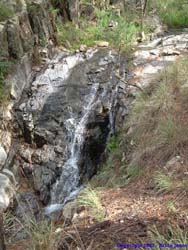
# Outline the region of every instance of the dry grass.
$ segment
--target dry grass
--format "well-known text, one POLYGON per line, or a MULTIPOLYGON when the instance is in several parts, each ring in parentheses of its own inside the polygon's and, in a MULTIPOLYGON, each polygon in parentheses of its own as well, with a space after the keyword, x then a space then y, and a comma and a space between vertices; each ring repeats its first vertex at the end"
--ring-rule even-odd
POLYGON ((103 221, 105 218, 105 213, 106 215, 105 209, 102 204, 101 202, 100 195, 99 191, 93 189, 89 186, 86 188, 85 188, 81 194, 78 199, 78 203, 79 201, 80 205, 82 205, 86 207, 90 210, 92 216, 98 221, 103 221))
POLYGON ((154 84, 156 87, 152 91, 150 86, 150 91, 146 90, 146 92, 140 94, 136 100, 131 117, 130 118, 129 125, 134 128, 131 136, 133 137, 134 145, 134 160, 139 165, 145 165, 146 161, 160 165, 164 164, 167 160, 176 155, 181 155, 186 156, 186 152, 188 148, 188 70, 188 62, 186 58, 185 59, 181 59, 173 65, 165 69, 163 73, 161 73, 154 84))

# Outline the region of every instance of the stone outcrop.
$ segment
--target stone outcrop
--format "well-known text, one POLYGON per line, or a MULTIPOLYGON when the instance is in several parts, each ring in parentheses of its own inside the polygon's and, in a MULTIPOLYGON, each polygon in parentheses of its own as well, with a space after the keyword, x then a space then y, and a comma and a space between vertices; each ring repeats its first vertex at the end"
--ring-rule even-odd
MULTIPOLYGON (((45 46, 45 55, 47 58, 52 56, 54 52, 53 45, 55 38, 56 31, 53 22, 50 11, 51 1, 41 0, 9 0, 5 1, 0 1, 5 4, 12 12, 12 16, 7 18, 8 19, 0 23, 0 41, 1 47, 0 56, 0 60, 8 61, 10 65, 10 71, 5 80, 6 87, 5 88, 5 95, 8 96, 9 101, 0 106, 0 170, 4 166, 12 143, 13 111, 14 104, 19 101, 24 87, 29 85, 35 75, 33 68, 39 58, 35 58, 44 52, 42 48, 45 46)), ((8 184, 7 179, 0 179, 0 187, 2 183, 8 184)), ((8 205, 8 200, 5 198, 5 204, 0 204, 0 208, 8 205)))
POLYGON ((68 55, 61 53, 50 61, 45 71, 36 78, 31 85, 30 94, 29 98, 23 98, 23 100, 17 109, 20 118, 19 122, 28 145, 27 149, 21 149, 20 154, 23 160, 21 164, 25 166, 26 175, 29 171, 27 163, 31 162, 31 177, 35 190, 39 193, 40 199, 46 205, 52 199, 57 198, 56 202, 63 203, 70 193, 78 188, 80 184, 91 178, 96 172, 110 132, 113 133, 116 126, 116 116, 118 115, 119 95, 122 90, 121 84, 115 76, 115 68, 117 55, 107 49, 100 49, 99 51, 91 50, 73 55, 68 55), (31 155, 25 156, 30 149, 31 155), (35 144, 35 151, 31 150, 35 144), (54 194, 50 194, 53 188, 54 194))

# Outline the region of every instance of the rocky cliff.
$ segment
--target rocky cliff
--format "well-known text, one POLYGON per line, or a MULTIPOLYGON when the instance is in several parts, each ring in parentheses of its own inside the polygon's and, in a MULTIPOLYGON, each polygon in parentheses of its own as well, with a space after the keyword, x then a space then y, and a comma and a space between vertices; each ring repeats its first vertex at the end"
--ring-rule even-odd
POLYGON ((29 83, 32 77, 32 73, 33 67, 42 50, 40 47, 46 45, 47 51, 53 52, 50 48, 52 48, 55 38, 55 29, 50 12, 50 1, 43 0, 33 1, 27 1, 22 0, 16 1, 8 0, 10 1, 1 1, 1 6, 2 12, 5 5, 10 10, 11 16, 7 16, 0 24, 0 40, 1 52, 0 56, 1 60, 9 62, 11 67, 9 76, 6 77, 5 84, 6 95, 11 98, 6 105, 1 105, 0 110, 0 118, 1 122, 0 129, 0 166, 2 167, 6 159, 6 154, 8 153, 11 142, 11 135, 10 130, 8 127, 12 118, 12 108, 15 102, 18 101, 25 85, 29 83))
MULTIPOLYGON (((9 74, 4 80, 5 86, 4 95, 8 95, 8 102, 1 102, 0 107, 0 170, 5 166, 13 138, 12 134, 13 126, 13 106, 20 98, 24 87, 31 82, 36 72, 35 68, 42 53, 45 54, 46 59, 54 54, 55 35, 56 31, 53 22, 53 18, 51 14, 51 5, 49 0, 27 0, 29 1, 21 0, 9 0, 7 1, 1 0, 0 5, 0 10, 3 14, 0 20, 0 43, 1 47, 0 54, 0 62, 8 62, 11 66, 9 74)), ((4 174, 0 174, 0 182, 5 183, 7 186, 5 179, 4 174)), ((40 64, 45 63, 44 57, 42 62, 40 60, 40 64)))

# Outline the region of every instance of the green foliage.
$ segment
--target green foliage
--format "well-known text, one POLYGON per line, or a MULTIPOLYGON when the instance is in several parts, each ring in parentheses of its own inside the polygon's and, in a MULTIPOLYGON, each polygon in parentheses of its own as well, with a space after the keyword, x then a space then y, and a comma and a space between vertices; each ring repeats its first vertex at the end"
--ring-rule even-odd
POLYGON ((174 201, 169 201, 167 204, 167 208, 168 212, 172 213, 176 213, 177 211, 176 206, 174 201))
POLYGON ((188 27, 188 2, 187 2, 183 0, 176 1, 178 0, 165 0, 167 1, 161 0, 157 0, 159 1, 153 1, 151 4, 151 5, 156 7, 161 18, 163 22, 169 26, 170 27, 175 27, 179 28, 184 27, 188 27))
POLYGON ((35 14, 39 12, 40 10, 40 6, 37 4, 33 3, 29 3, 28 5, 27 3, 27 9, 29 13, 35 14))
POLYGON ((0 57, 0 102, 4 101, 2 100, 6 101, 4 100, 8 98, 5 95, 5 83, 4 81, 5 77, 7 74, 9 70, 10 64, 7 60, 2 57, 0 57))
POLYGON ((118 148, 119 142, 119 138, 116 136, 114 136, 110 138, 107 144, 107 148, 110 153, 111 153, 118 148))
POLYGON ((80 205, 83 205, 87 207, 90 211, 92 215, 97 221, 101 221, 105 219, 105 210, 101 202, 100 195, 99 191, 97 191, 93 189, 89 186, 88 187, 84 189, 80 196, 78 197, 78 201, 80 205))
POLYGON ((9 18, 13 16, 14 14, 12 10, 6 5, 2 3, 0 3, 0 22, 5 21, 9 18))
POLYGON ((85 44, 88 46, 93 46, 96 41, 108 41, 111 46, 123 50, 130 46, 131 43, 133 43, 139 30, 139 29, 135 23, 128 21, 125 17, 121 17, 116 15, 110 10, 105 10, 107 11, 101 10, 102 11, 96 10, 96 24, 93 24, 83 18, 79 20, 79 28, 75 27, 72 23, 66 23, 65 25, 59 24, 57 25, 59 37, 59 43, 64 46, 68 43, 70 48, 74 50, 75 49, 79 48, 81 44, 85 44), (115 25, 113 28, 108 25, 113 21, 115 25))
POLYGON ((171 177, 161 172, 157 172, 155 176, 155 181, 157 188, 161 191, 168 191, 172 190, 173 186, 173 181, 171 177))
POLYGON ((127 175, 127 179, 133 179, 138 176, 140 176, 138 175, 142 172, 141 171, 140 167, 136 164, 130 164, 126 167, 127 175))
POLYGON ((29 249, 34 250, 50 250, 54 249, 57 238, 56 237, 58 236, 54 234, 55 229, 54 225, 50 222, 46 221, 42 221, 37 223, 36 221, 31 221, 29 222, 26 228, 29 235, 32 240, 31 239, 31 243, 29 249))

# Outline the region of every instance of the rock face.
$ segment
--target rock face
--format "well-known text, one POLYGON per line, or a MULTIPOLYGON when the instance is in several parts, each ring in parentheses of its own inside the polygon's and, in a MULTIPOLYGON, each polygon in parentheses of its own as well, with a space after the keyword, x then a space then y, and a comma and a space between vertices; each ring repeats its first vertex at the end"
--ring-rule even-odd
POLYGON ((10 202, 14 195, 14 191, 16 188, 17 183, 16 182, 15 178, 13 174, 10 170, 4 169, 3 170, 0 174, 0 208, 0 212, 8 207, 10 202))
MULTIPOLYGON (((34 75, 32 71, 37 55, 39 56, 40 52, 40 47, 46 45, 46 50, 49 57, 53 54, 52 44, 55 39, 55 30, 50 12, 50 1, 44 0, 27 0, 29 1, 21 0, 7 0, 9 1, 1 0, 6 6, 12 10, 12 16, 0 23, 0 43, 1 47, 0 56, 0 61, 8 61, 11 66, 11 71, 5 82, 6 86, 5 88, 6 94, 10 98, 9 105, 0 105, 0 169, 3 168, 12 143, 12 136, 11 132, 13 123, 13 108, 15 103, 19 101, 23 90, 26 85, 29 85, 34 75)), ((0 193, 0 206, 6 208, 10 199, 6 194, 9 184, 9 178, 3 175, 0 180, 0 184, 1 188, 0 193)))
MULTIPOLYGON (((47 52, 49 47, 48 44, 54 39, 55 29, 49 12, 50 6, 50 1, 41 0, 35 1, 28 1, 22 0, 16 1, 10 0, 8 1, 1 1, 5 4, 13 11, 13 16, 5 21, 0 23, 0 42, 1 46, 0 57, 0 61, 9 61, 11 68, 10 74, 6 80, 6 95, 10 97, 9 105, 5 106, 6 107, 0 105, 0 120, 3 120, 0 124, 0 136, 1 140, 0 143, 4 146, 7 154, 10 147, 11 133, 8 133, 9 121, 13 119, 12 110, 15 102, 17 102, 21 96, 24 87, 29 84, 33 76, 32 72, 33 60, 33 55, 36 49, 40 51, 39 46, 45 42, 47 52), (1 136, 5 134, 6 131, 6 136, 1 136)), ((1 163, 5 153, 2 157, 2 149, 1 152, 1 163)))
POLYGON ((38 1, 28 1, 27 5, 24 0, 19 3, 15 4, 15 1, 9 1, 8 3, 9 7, 13 9, 14 13, 15 13, 13 17, 4 22, 0 26, 0 38, 2 49, 3 54, 8 56, 9 58, 20 59, 24 53, 28 52, 33 49, 34 43, 38 40, 39 44, 44 39, 48 40, 54 37, 55 30, 54 29, 53 22, 49 13, 50 1, 46 1, 42 0, 38 1))
POLYGON ((32 75, 32 68, 33 64, 39 60, 40 54, 40 46, 46 46, 46 50, 53 53, 50 48, 51 44, 55 41, 55 30, 49 9, 50 9, 50 1, 41 0, 35 1, 18 1, 14 1, 10 0, 7 4, 13 11, 13 16, 0 24, 0 43, 1 45, 0 60, 8 61, 11 67, 11 71, 8 78, 6 80, 6 95, 10 96, 10 105, 6 107, 6 111, 0 106, 0 119, 2 118, 4 121, 9 120, 12 118, 11 111, 14 103, 19 100, 20 97, 25 86, 30 83, 32 75))
POLYGON ((32 172, 34 186, 35 190, 39 193, 41 201, 46 205, 51 200, 52 203, 64 203, 77 192, 77 190, 82 183, 90 178, 96 173, 100 158, 105 149, 106 140, 115 127, 115 121, 118 108, 118 101, 120 88, 119 81, 115 76, 116 55, 112 55, 111 51, 103 49, 98 51, 89 50, 85 53, 77 53, 76 55, 68 56, 62 53, 55 57, 50 62, 46 70, 38 76, 31 86, 30 93, 30 97, 26 102, 22 101, 19 107, 20 112, 20 121, 27 143, 37 146, 31 156, 32 172))

